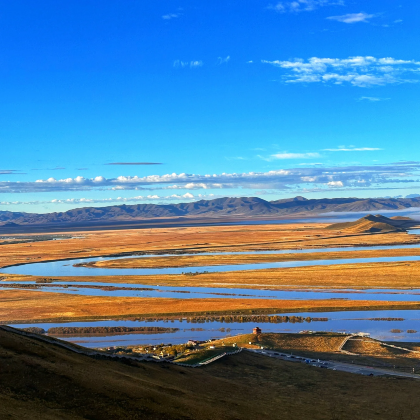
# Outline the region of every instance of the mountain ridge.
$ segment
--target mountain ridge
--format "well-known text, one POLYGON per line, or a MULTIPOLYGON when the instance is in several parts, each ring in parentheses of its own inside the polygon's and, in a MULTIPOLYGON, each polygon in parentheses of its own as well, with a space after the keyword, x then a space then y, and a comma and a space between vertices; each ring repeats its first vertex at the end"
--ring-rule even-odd
POLYGON ((328 226, 327 229, 340 230, 341 232, 353 234, 358 233, 374 233, 397 232, 405 232, 407 228, 411 228, 415 220, 405 217, 395 217, 389 218, 380 214, 376 215, 369 214, 355 221, 351 222, 338 223, 328 226))
POLYGON ((0 211, 0 227, 12 223, 19 225, 31 225, 65 223, 114 222, 123 222, 150 219, 184 217, 227 217, 231 216, 240 217, 277 216, 314 215, 331 212, 355 212, 393 210, 401 210, 420 206, 420 197, 398 199, 394 198, 370 198, 366 199, 354 198, 309 199, 300 196, 292 198, 269 201, 256 197, 228 197, 209 200, 202 200, 190 203, 166 204, 151 204, 117 205, 102 207, 84 207, 72 209, 65 212, 39 213, 28 213, 22 212, 0 211))

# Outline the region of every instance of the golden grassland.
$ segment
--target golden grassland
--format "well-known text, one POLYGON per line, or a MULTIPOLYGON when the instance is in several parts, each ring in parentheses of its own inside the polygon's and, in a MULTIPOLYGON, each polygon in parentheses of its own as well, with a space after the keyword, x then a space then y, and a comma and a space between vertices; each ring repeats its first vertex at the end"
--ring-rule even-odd
POLYGON ((97 420, 108 418, 115 420, 149 419, 154 420, 188 420, 192 419, 209 420, 259 419, 306 420, 381 420, 388 419, 411 420, 417 418, 420 407, 420 381, 408 379, 396 379, 377 377, 369 377, 325 369, 318 369, 299 363, 291 363, 245 352, 223 358, 219 361, 199 369, 156 363, 125 362, 93 359, 40 341, 0 330, 0 358, 2 365, 0 380, 0 417, 6 419, 78 420, 87 418, 97 420))
POLYGON ((332 252, 326 252, 298 254, 258 254, 236 255, 174 256, 161 257, 133 258, 92 262, 85 264, 86 266, 102 268, 152 268, 175 267, 189 267, 206 266, 229 265, 297 261, 311 261, 362 258, 395 257, 414 256, 420 256, 420 248, 406 249, 398 249, 382 250, 346 251, 332 252))
MULTIPOLYGON (((373 358, 377 361, 402 367, 408 367, 415 368, 417 372, 420 371, 420 352, 418 353, 411 352, 386 346, 379 341, 368 338, 358 337, 354 337, 346 342, 343 348, 343 350, 356 354, 362 358, 370 360, 373 358)), ((410 347, 406 347, 402 344, 398 342, 393 342, 397 346, 403 348, 414 349, 410 347)), ((418 352, 418 344, 416 350, 418 352)))
MULTIPOLYGON (((420 261, 408 262, 364 263, 324 266, 313 266, 293 268, 268 269, 209 273, 194 276, 186 275, 151 275, 103 276, 68 277, 53 277, 55 279, 67 282, 92 282, 138 284, 151 285, 188 287, 213 287, 263 289, 367 289, 405 289, 420 288, 420 261)), ((17 281, 41 281, 44 277, 13 275, 3 275, 4 280, 17 281)))
MULTIPOLYGON (((395 369, 407 372, 414 368, 416 373, 420 373, 420 353, 411 352, 387 346, 385 342, 365 337, 354 336, 347 341, 342 349, 353 354, 347 354, 339 350, 341 345, 349 334, 329 333, 302 333, 298 334, 288 333, 263 333, 259 335, 247 334, 226 338, 210 343, 217 348, 224 344, 226 349, 232 350, 232 344, 236 343, 238 347, 258 348, 262 346, 266 349, 277 350, 284 353, 304 356, 310 358, 326 360, 333 360, 363 365, 395 369)), ((418 351, 419 343, 403 343, 393 342, 396 346, 418 351)))
MULTIPOLYGON (((140 252, 152 252, 235 251, 249 251, 261 249, 292 249, 363 245, 411 244, 419 242, 419 238, 413 235, 399 233, 341 236, 338 232, 325 229, 325 225, 315 224, 289 224, 285 225, 274 225, 178 228, 88 232, 82 234, 84 238, 20 244, 1 245, 0 267, 18 264, 61 259, 140 252)), ((410 262, 408 263, 393 263, 347 264, 332 266, 317 266, 294 268, 212 273, 195 276, 180 275, 63 277, 58 279, 68 281, 96 281, 112 283, 132 283, 149 285, 180 286, 271 288, 309 287, 340 288, 420 288, 420 262, 410 262)), ((178 257, 183 265, 187 259, 197 264, 228 263, 260 262, 293 258, 309 259, 366 256, 392 256, 414 255, 419 251, 399 249, 387 251, 367 250, 355 252, 328 253, 274 256, 265 255, 229 256, 212 257, 208 256, 178 257)), ((40 278, 28 276, 5 275, 4 280, 36 280, 40 278)), ((169 264, 157 257, 144 259, 144 263, 150 264, 152 260, 158 265, 169 264)), ((169 257, 169 262, 174 267, 175 257, 169 257)))
POLYGON ((296 300, 240 299, 226 299, 222 298, 196 299, 150 298, 86 296, 23 290, 5 290, 0 293, 0 322, 6 323, 16 321, 26 322, 48 320, 95 319, 106 319, 120 317, 131 317, 149 315, 203 314, 244 312, 255 311, 253 312, 269 311, 274 313, 289 312, 356 310, 416 309, 420 309, 420 302, 365 301, 363 300, 357 301, 338 299, 296 300))
MULTIPOLYGON (((82 239, 64 239, 56 241, 1 245, 0 266, 60 259, 138 252, 229 251, 249 251, 261 249, 317 248, 338 246, 418 243, 419 237, 402 233, 343 236, 337 231, 325 229, 325 225, 315 224, 275 225, 177 228, 90 232, 84 233, 82 239)), ((81 319, 115 317, 150 314, 167 314, 244 311, 267 311, 284 312, 362 309, 410 309, 419 308, 420 302, 376 302, 337 300, 295 300, 233 299, 155 299, 82 296, 23 290, 0 290, 0 318, 1 322, 19 320, 25 321, 52 319, 81 319)), ((420 262, 399 263, 343 264, 344 265, 212 273, 196 275, 116 276, 62 277, 57 279, 70 282, 80 281, 153 285, 268 289, 282 288, 286 289, 297 288, 305 289, 320 288, 420 288, 420 262)), ((5 280, 43 280, 39 277, 10 275, 0 276, 5 280)), ((389 251, 366 250, 350 255, 371 256, 383 255, 389 251)), ((413 255, 417 250, 389 250, 394 255, 413 255)), ((302 258, 332 258, 333 254, 318 253, 309 257, 303 254, 302 258)), ((201 264, 205 256, 193 256, 201 264)), ((350 252, 344 251, 335 257, 348 256, 350 252)), ((243 256, 247 258, 273 257, 269 256, 243 256)), ((223 256, 224 261, 233 261, 230 256, 223 256)), ((292 258, 286 254, 280 258, 292 258)), ((234 256, 237 262, 240 256, 234 256)))
POLYGON ((158 253, 184 251, 240 251, 312 248, 343 246, 370 245, 409 244, 420 243, 420 239, 415 236, 404 233, 343 235, 338 231, 325 229, 326 224, 292 224, 281 225, 229 226, 196 227, 106 231, 75 233, 77 237, 82 236, 82 238, 66 239, 30 243, 1 245, 0 262, 0 267, 35 262, 96 256, 128 254, 138 252, 147 252, 158 253))
POLYGON ((299 334, 287 333, 264 333, 259 335, 251 334, 243 334, 214 341, 210 343, 204 343, 203 348, 198 351, 183 355, 181 358, 177 358, 177 362, 194 364, 223 352, 229 352, 234 351, 239 347, 254 349, 262 348, 276 350, 287 353, 312 355, 311 357, 328 357, 335 353, 339 353, 339 348, 343 341, 348 336, 343 334, 333 333, 299 334), (211 350, 210 346, 215 347, 211 350))
POLYGON ((307 351, 321 353, 331 353, 338 352, 340 346, 347 335, 343 334, 335 333, 296 334, 292 333, 263 333, 261 334, 245 334, 221 339, 211 343, 211 345, 218 345, 222 343, 229 345, 236 343, 239 347, 254 348, 258 348, 262 346, 265 348, 281 350, 288 353, 298 351, 302 352, 307 351))

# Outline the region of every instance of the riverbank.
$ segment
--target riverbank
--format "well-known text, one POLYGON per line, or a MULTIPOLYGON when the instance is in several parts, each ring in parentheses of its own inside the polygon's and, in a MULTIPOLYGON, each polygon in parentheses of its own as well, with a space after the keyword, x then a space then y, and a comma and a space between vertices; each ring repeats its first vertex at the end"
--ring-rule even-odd
POLYGON ((219 226, 155 229, 84 232, 82 237, 75 236, 71 239, 60 239, 52 241, 36 242, 28 244, 11 244, 1 245, 0 267, 36 262, 107 256, 117 256, 130 255, 138 253, 161 254, 173 253, 178 254, 196 252, 224 252, 266 250, 274 250, 333 247, 416 244, 420 244, 420 237, 404 233, 342 235, 339 231, 324 229, 328 224, 312 223, 292 223, 281 225, 219 226))
POLYGON ((344 311, 352 310, 363 311, 390 309, 413 309, 420 310, 420 302, 385 301, 356 301, 341 299, 303 300, 230 299, 211 298, 207 299, 186 299, 115 297, 104 297, 86 296, 23 290, 5 290, 0 295, 0 322, 5 323, 17 322, 66 321, 88 319, 112 319, 124 317, 158 316, 188 314, 217 314, 233 312, 256 313, 271 311, 271 313, 344 311))
POLYGON ((403 262, 342 264, 327 266, 315 266, 288 268, 252 270, 225 272, 203 273, 194 276, 188 275, 143 275, 113 276, 55 277, 47 277, 9 274, 1 276, 3 280, 17 282, 28 281, 42 283, 54 281, 67 282, 76 282, 116 284, 133 284, 149 286, 190 287, 264 289, 284 289, 288 290, 299 289, 399 289, 403 290, 420 288, 420 261, 403 262))
POLYGON ((114 259, 102 261, 93 261, 86 263, 76 264, 77 267, 106 268, 114 269, 147 268, 197 267, 204 266, 215 266, 234 265, 279 262, 302 261, 341 260, 342 259, 371 258, 414 256, 420 256, 420 248, 414 248, 408 249, 394 248, 396 249, 352 251, 353 250, 334 252, 322 252, 299 254, 300 253, 280 254, 268 254, 224 255, 208 255, 186 256, 179 255, 174 256, 139 258, 130 258, 114 259))

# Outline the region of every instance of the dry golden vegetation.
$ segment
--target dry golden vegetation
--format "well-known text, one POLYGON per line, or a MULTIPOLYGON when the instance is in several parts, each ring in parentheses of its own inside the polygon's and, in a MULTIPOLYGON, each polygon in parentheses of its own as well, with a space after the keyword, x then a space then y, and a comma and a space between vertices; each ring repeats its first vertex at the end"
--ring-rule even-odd
MULTIPOLYGON (((92 256, 129 254, 135 252, 150 252, 154 253, 208 251, 249 251, 267 249, 298 249, 358 245, 403 244, 420 242, 418 237, 402 233, 344 236, 337 231, 325 229, 325 225, 315 224, 273 225, 176 228, 83 232, 83 238, 67 239, 29 243, 1 245, 0 266, 60 259, 88 257, 92 256)), ((0 321, 20 320, 125 317, 133 315, 249 311, 267 311, 288 312, 293 311, 401 308, 410 309, 419 307, 420 302, 376 302, 337 300, 295 300, 233 299, 154 299, 82 296, 22 290, 0 290, 0 321)), ((119 283, 133 283, 149 285, 178 286, 269 288, 401 288, 420 287, 420 262, 404 263, 383 263, 342 265, 214 273, 196 275, 116 276, 64 277, 59 280, 119 283)), ((413 254, 418 250, 367 251, 327 254, 300 255, 299 258, 325 258, 353 256, 402 255, 413 254)), ((274 256, 247 255, 217 257, 228 263, 243 261, 251 262, 274 256)), ((4 280, 43 280, 38 277, 11 275, 4 275, 4 280)), ((202 262, 216 257, 197 256, 191 257, 179 257, 202 262)), ((286 254, 279 258, 293 258, 286 254)), ((161 261, 159 257, 148 260, 161 261)))
POLYGON ((148 315, 229 313, 234 312, 265 311, 278 312, 332 311, 341 310, 369 310, 392 309, 420 309, 420 302, 400 302, 357 301, 337 299, 311 300, 279 300, 257 299, 226 299, 222 298, 194 299, 151 298, 85 296, 22 290, 5 290, 0 293, 0 322, 46 320, 97 319, 105 319, 119 317, 131 317, 148 315))
POLYGON ((291 249, 365 245, 409 244, 420 243, 420 239, 415 236, 404 233, 342 235, 337 231, 325 229, 326 224, 287 224, 281 225, 233 226, 224 226, 148 229, 86 232, 73 234, 79 238, 18 244, 1 245, 0 267, 34 262, 95 256, 115 255, 142 252, 211 251, 249 251, 261 249, 291 249))
POLYGON ((331 353, 338 352, 340 346, 347 335, 336 333, 297 334, 289 333, 263 333, 258 335, 252 334, 246 334, 222 339, 211 343, 213 346, 223 342, 227 345, 235 343, 240 347, 255 348, 262 346, 266 348, 281 350, 287 352, 305 352, 305 351, 321 353, 331 353))
MULTIPOLYGON (((420 372, 420 352, 412 352, 391 347, 384 342, 365 337, 353 336, 345 343, 342 349, 349 354, 340 351, 340 347, 348 336, 347 334, 331 333, 303 333, 299 334, 283 333, 265 333, 258 335, 248 334, 225 338, 211 343, 216 346, 223 344, 230 346, 234 343, 241 347, 258 348, 262 346, 267 349, 272 349, 287 353, 326 360, 333 360, 363 365, 395 369, 409 373, 414 368, 416 373, 420 372)), ((395 342, 393 345, 411 350, 418 349, 418 344, 412 343, 407 344, 395 342)))
POLYGON ((97 360, 39 341, 0 330, 0 357, 2 369, 0 377, 0 418, 5 419, 79 420, 84 419, 101 420, 108 417, 117 420, 147 419, 156 420, 194 419, 213 420, 255 419, 310 420, 372 420, 393 419, 408 420, 416 418, 420 408, 420 381, 406 379, 392 379, 362 376, 324 369, 317 369, 298 363, 290 363, 244 352, 234 356, 225 357, 218 362, 199 369, 184 368, 180 366, 162 364, 97 360))
MULTIPOLYGON (((287 224, 289 225, 269 225, 222 227, 207 227, 106 231, 83 233, 84 239, 72 239, 26 244, 1 245, 0 266, 60 259, 140 252, 151 252, 234 251, 250 251, 260 249, 280 249, 315 248, 358 245, 414 244, 420 241, 416 236, 403 233, 345 236, 340 236, 338 232, 325 229, 323 225, 287 224)), ((297 268, 212 273, 195 276, 176 275, 80 277, 65 277, 65 281, 94 281, 118 283, 136 283, 150 285, 185 286, 270 288, 311 287, 340 288, 401 288, 420 287, 420 262, 400 263, 347 264, 332 266, 316 266, 297 268)), ((235 263, 273 261, 271 260, 331 258, 365 256, 393 256, 414 255, 419 251, 398 249, 387 251, 375 251, 367 249, 364 251, 290 256, 286 254, 280 256, 262 255, 228 256, 213 257, 209 256, 178 257, 183 265, 188 261, 193 264, 235 263)), ((145 259, 144 264, 169 265, 175 266, 175 257, 166 258, 158 257, 145 259)), ((18 280, 36 280, 36 277, 7 275, 3 279, 18 280)))
MULTIPOLYGON (((371 288, 378 289, 403 289, 420 288, 420 261, 413 262, 365 263, 335 265, 329 266, 312 266, 306 267, 239 271, 208 273, 195 276, 183 275, 150 275, 65 277, 53 277, 70 283, 74 281, 83 282, 119 283, 170 286, 222 287, 231 288, 272 289, 367 289, 371 288)), ((14 281, 42 280, 44 277, 38 277, 15 275, 6 275, 3 279, 14 281)))
MULTIPOLYGON (((420 360, 420 353, 410 352, 396 348, 391 347, 384 345, 379 341, 368 338, 358 337, 354 337, 347 341, 343 349, 347 351, 361 355, 370 356, 379 356, 385 358, 401 358, 415 359, 418 363, 420 360)), ((396 341, 394 345, 400 348, 401 344, 396 341)), ((403 344, 401 348, 404 348, 403 344)))
POLYGON ((151 268, 174 267, 189 267, 206 266, 229 265, 275 262, 302 261, 334 260, 339 259, 391 257, 416 256, 420 255, 420 248, 410 249, 397 249, 387 250, 374 250, 352 251, 326 252, 298 254, 256 254, 236 255, 174 256, 143 258, 130 258, 114 260, 100 261, 85 264, 86 266, 104 268, 151 268))
POLYGON ((420 353, 418 350, 412 351, 402 350, 405 349, 414 350, 412 347, 404 345, 404 343, 394 342, 391 344, 401 348, 391 347, 379 341, 368 338, 358 337, 354 337, 347 341, 343 348, 343 350, 353 353, 359 357, 353 359, 356 363, 360 363, 360 359, 364 360, 368 365, 372 360, 392 367, 394 366, 401 369, 408 368, 414 368, 417 374, 420 370, 420 353))

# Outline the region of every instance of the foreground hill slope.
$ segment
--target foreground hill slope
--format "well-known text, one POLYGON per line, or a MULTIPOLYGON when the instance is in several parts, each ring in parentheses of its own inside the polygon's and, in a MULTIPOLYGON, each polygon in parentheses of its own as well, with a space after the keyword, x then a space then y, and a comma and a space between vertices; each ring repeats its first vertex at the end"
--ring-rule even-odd
POLYGON ((143 219, 185 217, 244 217, 310 215, 332 212, 358 212, 388 210, 401 210, 413 207, 420 207, 420 198, 396 199, 369 199, 347 198, 325 199, 313 199, 309 200, 303 197, 298 197, 273 201, 270 202, 257 197, 228 197, 211 200, 202 200, 195 202, 164 205, 148 204, 126 205, 119 205, 103 207, 89 207, 79 208, 63 212, 48 213, 44 214, 0 211, 0 227, 12 223, 19 225, 27 225, 65 223, 128 222, 143 219))
POLYGON ((420 390, 420 381, 405 379, 390 379, 375 377, 366 377, 311 367, 297 363, 284 362, 245 352, 225 358, 204 368, 194 369, 165 364, 98 360, 31 338, 25 337, 0 329, 0 419, 48 420, 53 419, 125 419, 266 419, 303 420, 340 419, 345 420, 414 419, 420 408, 420 401, 417 397, 420 390))
POLYGON ((353 222, 338 223, 328 226, 327 229, 339 230, 343 233, 355 234, 356 233, 370 233, 403 232, 415 223, 412 219, 404 217, 396 217, 390 218, 380 215, 368 215, 353 222))

